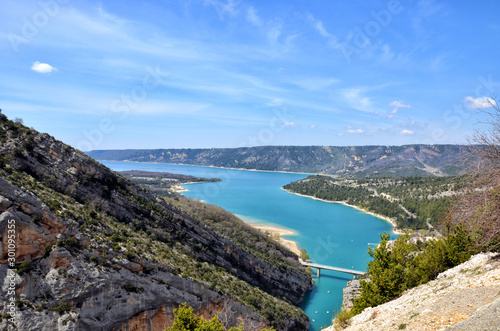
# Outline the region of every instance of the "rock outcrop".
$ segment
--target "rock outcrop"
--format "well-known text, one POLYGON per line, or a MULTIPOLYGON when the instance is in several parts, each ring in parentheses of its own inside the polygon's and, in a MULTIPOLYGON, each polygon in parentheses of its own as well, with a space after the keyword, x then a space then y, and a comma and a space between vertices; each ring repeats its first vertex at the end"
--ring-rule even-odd
MULTIPOLYGON (((401 297, 376 307, 366 309, 361 313, 350 320, 350 326, 344 330, 370 330, 375 331, 398 330, 461 330, 473 331, 500 330, 500 253, 482 253, 474 256, 468 261, 438 275, 437 279, 404 292, 401 297)), ((324 330, 331 331, 335 330, 333 326, 324 330)))
MULTIPOLYGON (((210 317, 222 309, 227 325, 237 325, 243 320, 249 328, 260 329, 268 324, 283 330, 307 330, 309 321, 305 313, 281 300, 281 297, 297 305, 312 286, 310 278, 290 252, 287 267, 254 255, 191 217, 76 150, 53 138, 9 121, 0 113, 0 279, 4 290, 14 281, 16 285, 16 307, 15 325, 18 330, 163 330, 172 323, 174 308, 185 302, 199 314, 210 317), (9 225, 12 219, 15 223, 15 249, 16 271, 9 265, 9 225), (282 317, 276 318, 273 312, 282 310, 282 317)), ((13 328, 7 317, 8 309, 0 306, 0 329, 13 328)), ((1 291, 0 301, 9 302, 7 291, 1 291)))
POLYGON ((354 304, 354 299, 358 297, 359 297, 361 288, 360 281, 359 279, 355 279, 348 281, 348 282, 346 286, 343 290, 343 295, 342 310, 346 311, 350 311, 352 308, 354 304))

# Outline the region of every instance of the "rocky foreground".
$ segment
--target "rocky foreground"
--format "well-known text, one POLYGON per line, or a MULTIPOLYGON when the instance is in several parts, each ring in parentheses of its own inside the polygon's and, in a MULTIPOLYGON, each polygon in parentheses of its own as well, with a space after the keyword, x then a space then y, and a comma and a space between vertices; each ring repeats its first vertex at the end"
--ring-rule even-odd
MULTIPOLYGON (((377 307, 365 309, 362 313, 351 319, 351 325, 344 330, 368 330, 372 331, 401 330, 442 330, 465 331, 476 330, 480 331, 495 330, 500 330, 500 254, 488 253, 483 253, 474 256, 467 262, 441 273, 436 280, 412 289, 408 290, 399 298, 377 307)), ((332 326, 325 331, 332 331, 336 329, 332 326)))

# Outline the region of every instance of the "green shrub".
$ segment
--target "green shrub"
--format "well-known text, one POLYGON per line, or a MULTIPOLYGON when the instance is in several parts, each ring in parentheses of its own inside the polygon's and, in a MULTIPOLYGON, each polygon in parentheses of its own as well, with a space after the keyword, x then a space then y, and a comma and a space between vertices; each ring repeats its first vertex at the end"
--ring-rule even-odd
POLYGON ((68 303, 66 302, 60 302, 58 305, 51 309, 51 310, 56 312, 60 315, 62 315, 71 310, 71 309, 68 303))
POLYGON ((468 260, 473 252, 473 240, 462 225, 452 227, 448 227, 447 236, 429 242, 423 249, 411 242, 408 234, 399 237, 392 245, 388 245, 390 237, 388 233, 381 234, 381 244, 374 249, 370 248, 368 252, 373 259, 368 265, 369 280, 361 280, 362 289, 360 297, 355 300, 352 312, 356 315, 366 308, 379 305, 398 297, 404 291, 434 279, 438 274, 468 260))
POLYGON ((349 319, 354 316, 353 312, 351 311, 342 310, 340 313, 338 313, 333 322, 335 329, 343 329, 349 326, 349 319))
MULTIPOLYGON (((186 303, 184 303, 176 309, 174 309, 174 321, 173 326, 169 327, 165 331, 229 331, 242 331, 244 326, 242 323, 239 327, 231 327, 230 329, 226 329, 219 320, 217 316, 215 316, 210 320, 206 320, 202 317, 197 317, 194 313, 192 307, 188 307, 186 303)), ((271 329, 266 329, 262 331, 275 331, 275 329, 271 327, 271 329)))
POLYGON ((30 271, 32 268, 31 263, 33 262, 30 260, 26 260, 19 265, 17 267, 16 273, 20 275, 21 275, 30 271))

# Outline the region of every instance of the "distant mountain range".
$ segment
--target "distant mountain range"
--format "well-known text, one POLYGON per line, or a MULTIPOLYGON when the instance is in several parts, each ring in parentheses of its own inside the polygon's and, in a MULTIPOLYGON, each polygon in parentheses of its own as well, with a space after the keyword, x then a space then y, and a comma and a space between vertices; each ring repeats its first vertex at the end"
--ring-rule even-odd
POLYGON ((346 177, 353 176, 357 177, 402 176, 449 176, 462 174, 469 165, 467 156, 472 147, 464 145, 406 145, 402 146, 356 146, 346 147, 324 146, 269 146, 242 148, 184 149, 138 149, 116 150, 96 150, 86 153, 96 160, 150 162, 207 166, 274 171, 317 173, 346 177))

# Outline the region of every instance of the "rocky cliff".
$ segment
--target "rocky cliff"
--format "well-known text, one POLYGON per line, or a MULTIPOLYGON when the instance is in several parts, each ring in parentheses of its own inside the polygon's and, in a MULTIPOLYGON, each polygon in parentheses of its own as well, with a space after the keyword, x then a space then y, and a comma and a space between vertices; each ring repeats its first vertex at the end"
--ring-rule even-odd
POLYGON ((246 148, 178 149, 133 150, 98 150, 87 153, 92 157, 99 160, 106 160, 148 162, 157 162, 248 169, 313 173, 322 173, 331 175, 348 176, 444 176, 460 174, 467 166, 465 156, 471 147, 460 145, 406 145, 404 146, 350 146, 346 147, 328 146, 266 146, 246 148))
MULTIPOLYGON (((495 331, 500 329, 500 253, 483 253, 474 256, 468 261, 442 273, 434 280, 404 292, 401 297, 376 307, 366 309, 361 313, 350 320, 350 326, 344 330, 369 330, 373 331, 402 330, 416 330, 495 331)), ((331 331, 336 329, 332 326, 324 330, 331 331)))
POLYGON ((226 325, 236 325, 245 320, 248 329, 259 329, 270 324, 281 330, 308 330, 308 320, 305 314, 290 303, 298 304, 312 286, 310 277, 291 253, 277 247, 283 256, 281 263, 275 263, 275 257, 266 259, 265 251, 257 257, 207 226, 79 152, 48 135, 40 133, 8 120, 0 113, 0 232, 2 236, 0 247, 0 277, 4 291, 0 292, 0 301, 6 302, 15 297, 15 325, 9 322, 9 306, 1 307, 0 327, 22 330, 162 330, 172 322, 172 309, 184 302, 208 317, 222 310, 226 325), (11 223, 15 223, 15 246, 10 245, 11 223), (11 250, 15 252, 15 267, 8 264, 11 250), (15 283, 15 295, 10 297, 7 289, 15 283))

